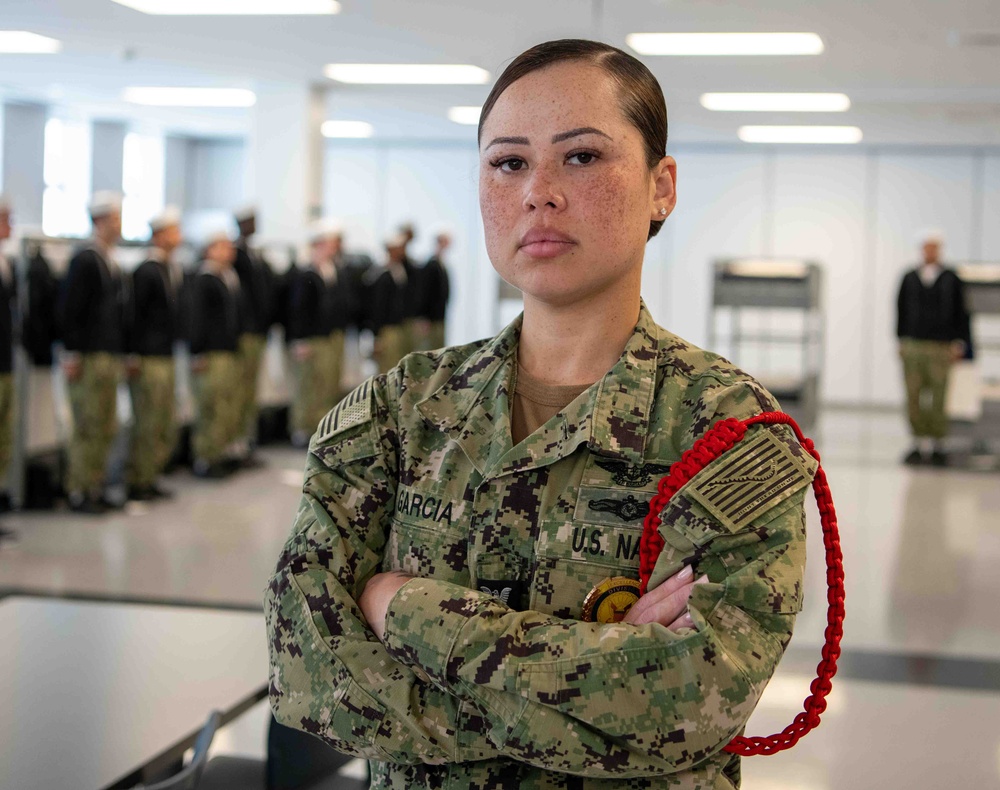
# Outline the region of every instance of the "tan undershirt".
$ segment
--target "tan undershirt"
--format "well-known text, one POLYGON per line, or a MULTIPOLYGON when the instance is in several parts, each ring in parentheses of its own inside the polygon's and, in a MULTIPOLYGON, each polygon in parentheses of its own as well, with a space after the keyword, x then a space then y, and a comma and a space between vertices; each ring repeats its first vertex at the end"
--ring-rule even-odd
POLYGON ((572 385, 549 385, 527 373, 519 364, 512 409, 511 422, 512 439, 515 446, 543 425, 590 386, 590 384, 572 385))

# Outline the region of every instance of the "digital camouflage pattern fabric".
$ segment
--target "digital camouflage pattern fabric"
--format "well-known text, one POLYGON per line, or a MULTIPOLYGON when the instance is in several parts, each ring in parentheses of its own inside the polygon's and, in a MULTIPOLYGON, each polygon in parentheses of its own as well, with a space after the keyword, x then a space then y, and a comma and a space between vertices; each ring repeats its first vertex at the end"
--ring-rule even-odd
POLYGON ((68 457, 66 491, 81 492, 98 496, 102 494, 109 453, 118 430, 117 413, 117 388, 123 374, 121 355, 103 352, 81 354, 81 373, 78 379, 67 384, 73 422, 72 434, 68 444, 68 457))
POLYGON ((781 456, 775 475, 794 467, 793 478, 769 495, 771 460, 740 454, 734 463, 752 469, 739 498, 754 502, 752 512, 711 500, 721 519, 704 505, 719 475, 737 477, 741 470, 713 464, 677 494, 663 512, 665 547, 654 571, 653 586, 689 563, 711 582, 696 587, 689 606, 696 626, 674 633, 659 625, 582 622, 587 594, 611 576, 638 578, 638 549, 645 510, 664 471, 721 417, 748 417, 777 405, 757 383, 725 360, 691 346, 655 325, 643 304, 638 325, 614 369, 518 446, 511 447, 509 413, 520 321, 490 341, 407 356, 398 367, 369 381, 370 416, 340 431, 318 433, 311 446, 297 519, 266 592, 273 710, 281 722, 313 733, 341 751, 370 759, 374 788, 492 788, 731 788, 740 784, 739 758, 720 751, 744 726, 786 647, 801 603, 805 547, 803 499, 815 465, 785 428, 755 427, 745 439, 781 456), (415 575, 390 602, 383 645, 367 627, 356 601, 372 574, 394 568, 415 575))
POLYGON ((134 412, 128 473, 129 484, 136 487, 152 486, 170 461, 177 442, 177 431, 175 415, 175 363, 172 357, 145 356, 139 358, 139 371, 129 382, 134 412))

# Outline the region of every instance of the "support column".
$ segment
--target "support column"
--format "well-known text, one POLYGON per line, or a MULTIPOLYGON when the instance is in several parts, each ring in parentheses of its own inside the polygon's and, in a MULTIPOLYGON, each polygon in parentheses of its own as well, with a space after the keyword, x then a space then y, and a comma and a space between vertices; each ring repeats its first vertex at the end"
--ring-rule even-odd
POLYGON ((258 83, 256 87, 257 101, 253 111, 247 156, 247 191, 258 210, 258 231, 264 239, 297 243, 304 241, 307 225, 321 214, 324 148, 321 127, 325 114, 326 87, 321 85, 307 86, 273 83, 258 83))
POLYGON ((3 109, 3 181, 1 191, 9 196, 15 207, 17 225, 23 230, 29 228, 41 228, 44 186, 44 140, 48 109, 45 105, 7 103, 3 109))
POLYGON ((114 121, 95 121, 92 125, 92 192, 106 190, 121 192, 123 187, 123 169, 124 143, 127 127, 126 123, 114 121))
POLYGON ((166 136, 165 141, 164 163, 165 175, 165 204, 175 206, 183 212, 187 207, 188 177, 188 156, 190 145, 190 138, 178 136, 166 136))

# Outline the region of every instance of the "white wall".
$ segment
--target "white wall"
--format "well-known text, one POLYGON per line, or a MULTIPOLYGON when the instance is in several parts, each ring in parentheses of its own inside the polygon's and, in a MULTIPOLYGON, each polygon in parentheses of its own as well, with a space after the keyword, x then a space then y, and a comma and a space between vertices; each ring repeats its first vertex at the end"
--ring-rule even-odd
MULTIPOLYGON (((707 342, 712 265, 716 258, 753 255, 795 256, 816 260, 823 264, 826 328, 822 397, 826 403, 896 405, 903 401, 902 378, 896 351, 895 304, 900 276, 918 259, 917 233, 931 227, 945 231, 947 258, 1000 260, 1000 152, 989 150, 898 148, 821 148, 679 145, 670 148, 678 163, 678 206, 659 236, 648 245, 642 293, 658 323, 694 343, 707 342)), ((378 253, 378 241, 405 219, 413 220, 423 233, 416 250, 425 255, 431 226, 444 222, 455 228, 457 244, 451 258, 456 284, 448 342, 463 342, 495 332, 499 321, 493 301, 497 281, 483 247, 476 188, 477 158, 475 147, 459 144, 334 143, 327 148, 323 212, 344 219, 349 231, 349 246, 378 253)), ((753 372, 766 358, 745 348, 739 363, 753 372)))
POLYGON ((191 139, 189 143, 188 153, 186 159, 185 208, 190 211, 223 211, 230 212, 239 207, 248 199, 245 183, 246 159, 246 143, 241 139, 191 139))

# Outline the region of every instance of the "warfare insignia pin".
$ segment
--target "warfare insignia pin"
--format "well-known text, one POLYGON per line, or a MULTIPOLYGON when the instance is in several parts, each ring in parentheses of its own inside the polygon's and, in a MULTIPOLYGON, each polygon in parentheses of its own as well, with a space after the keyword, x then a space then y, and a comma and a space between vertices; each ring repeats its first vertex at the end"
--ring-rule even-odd
POLYGON ((611 512, 624 522, 629 522, 645 516, 649 510, 649 503, 637 499, 629 493, 623 500, 619 500, 611 498, 607 499, 589 500, 588 504, 591 509, 600 512, 611 512))
POLYGON ((637 580, 622 576, 605 578, 589 592, 584 601, 582 619, 587 622, 617 623, 622 621, 640 596, 640 585, 637 580))
POLYGON ((621 461, 606 459, 597 459, 596 464, 602 469, 613 474, 615 484, 628 487, 642 487, 652 481, 654 475, 662 477, 669 473, 671 467, 652 463, 636 466, 621 461))

